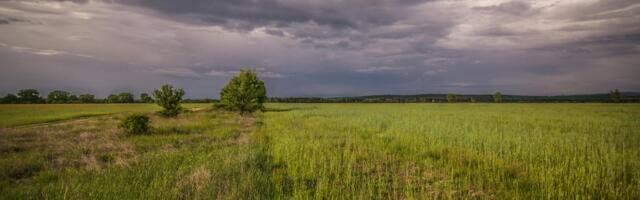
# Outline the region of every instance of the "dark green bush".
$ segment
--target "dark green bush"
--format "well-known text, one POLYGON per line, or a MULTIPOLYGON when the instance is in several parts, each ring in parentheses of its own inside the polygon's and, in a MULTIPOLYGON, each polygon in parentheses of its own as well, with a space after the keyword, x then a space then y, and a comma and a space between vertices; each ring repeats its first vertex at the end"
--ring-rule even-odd
POLYGON ((149 121, 150 121, 148 116, 141 114, 133 114, 128 116, 121 122, 120 127, 121 128, 123 129, 125 133, 130 134, 145 134, 150 132, 149 121))

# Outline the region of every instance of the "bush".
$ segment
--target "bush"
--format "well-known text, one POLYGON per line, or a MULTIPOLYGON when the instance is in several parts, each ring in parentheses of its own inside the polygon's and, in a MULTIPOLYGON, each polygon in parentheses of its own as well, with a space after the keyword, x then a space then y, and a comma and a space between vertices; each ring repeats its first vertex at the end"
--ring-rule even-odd
POLYGON ((51 92, 50 92, 47 97, 47 102, 50 103, 69 103, 70 101, 70 96, 71 94, 69 92, 60 90, 55 90, 51 92))
POLYGON ((453 103, 457 101, 457 95, 452 93, 448 93, 446 97, 446 98, 449 103, 453 103))
POLYGON ((266 100, 266 90, 263 82, 257 78, 256 72, 252 70, 242 70, 239 75, 236 76, 231 79, 227 86, 222 89, 220 96, 220 104, 228 109, 240 111, 241 115, 247 112, 253 112, 257 110, 264 110, 263 104, 266 100))
POLYGON ((156 99, 156 103, 160 106, 164 108, 164 110, 159 112, 164 116, 169 117, 174 117, 178 115, 181 110, 180 104, 182 97, 185 93, 183 89, 174 89, 172 85, 165 84, 159 89, 154 91, 154 96, 156 99))
POLYGON ((91 94, 81 94, 79 97, 80 102, 85 103, 94 103, 95 101, 95 96, 91 94))
POLYGON ((495 103, 502 103, 502 101, 503 101, 501 92, 496 92, 493 97, 495 103))
POLYGON ((121 128, 123 129, 125 133, 130 134, 145 134, 150 132, 149 121, 150 121, 148 116, 141 114, 133 114, 128 116, 121 122, 120 127, 121 128))

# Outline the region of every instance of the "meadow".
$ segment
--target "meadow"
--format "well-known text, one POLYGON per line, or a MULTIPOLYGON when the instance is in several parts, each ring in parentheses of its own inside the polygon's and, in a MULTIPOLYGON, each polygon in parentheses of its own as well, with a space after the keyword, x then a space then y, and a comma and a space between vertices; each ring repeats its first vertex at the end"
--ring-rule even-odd
MULTIPOLYGON (((50 198, 55 199, 358 199, 571 199, 579 198, 606 199, 639 199, 640 192, 640 104, 424 104, 267 104, 267 111, 246 116, 211 108, 185 113, 174 119, 160 117, 150 113, 154 129, 150 135, 124 135, 116 126, 125 113, 111 114, 30 126, 11 126, 0 128, 0 199, 50 198)), ((17 111, 12 114, 3 114, 1 118, 21 117, 17 111)), ((136 108, 147 113, 154 109, 136 108)))
MULTIPOLYGON (((127 112, 145 112, 158 111, 162 108, 154 104, 2 104, 0 107, 0 127, 13 126, 47 122, 51 122, 77 118, 127 112)), ((183 104, 183 107, 188 109, 202 107, 203 104, 192 103, 190 104, 183 104)))

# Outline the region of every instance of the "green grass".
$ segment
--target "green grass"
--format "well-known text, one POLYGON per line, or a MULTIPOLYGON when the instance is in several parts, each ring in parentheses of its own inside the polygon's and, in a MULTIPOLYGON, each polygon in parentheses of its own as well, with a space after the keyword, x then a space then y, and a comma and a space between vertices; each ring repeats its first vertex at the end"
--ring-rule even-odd
POLYGON ((640 119, 640 105, 634 104, 271 104, 272 109, 284 112, 267 112, 264 117, 265 131, 270 138, 273 161, 276 165, 273 179, 279 197, 330 199, 413 198, 417 199, 434 198, 561 199, 587 198, 600 199, 640 199, 640 119))
POLYGON ((152 116, 153 134, 137 136, 125 135, 116 126, 124 114, 107 115, 44 125, 0 128, 0 199, 296 199, 470 199, 640 199, 640 106, 636 104, 268 104, 269 112, 242 117, 234 113, 213 110, 185 113, 174 119, 152 116))
MULTIPOLYGON (((12 126, 57 121, 75 118, 101 115, 125 112, 150 112, 162 110, 161 108, 154 104, 0 104, 0 127, 12 126)), ((209 107, 211 104, 197 104, 185 104, 182 106, 186 108, 205 107, 209 107)))

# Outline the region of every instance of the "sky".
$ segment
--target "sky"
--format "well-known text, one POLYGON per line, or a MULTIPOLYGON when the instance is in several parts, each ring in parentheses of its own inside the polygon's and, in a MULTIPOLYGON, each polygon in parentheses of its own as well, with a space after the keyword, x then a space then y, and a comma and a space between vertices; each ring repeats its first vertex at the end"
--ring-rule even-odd
POLYGON ((102 0, 42 1, 0 0, 0 94, 14 93, 23 88, 37 88, 43 95, 56 88, 78 93, 92 93, 100 97, 119 92, 148 93, 166 83, 185 89, 187 98, 218 98, 220 90, 239 69, 255 69, 266 85, 268 96, 326 97, 389 94, 455 93, 464 94, 482 94, 500 91, 505 94, 544 95, 603 93, 616 88, 625 91, 640 91, 640 2, 636 0, 310 0, 102 0))

